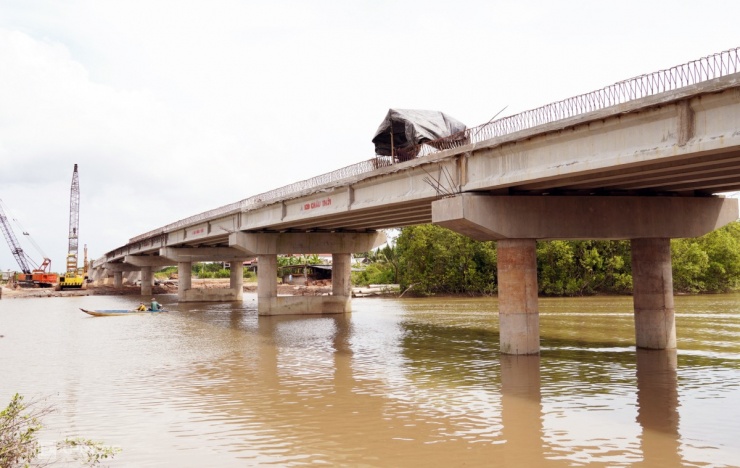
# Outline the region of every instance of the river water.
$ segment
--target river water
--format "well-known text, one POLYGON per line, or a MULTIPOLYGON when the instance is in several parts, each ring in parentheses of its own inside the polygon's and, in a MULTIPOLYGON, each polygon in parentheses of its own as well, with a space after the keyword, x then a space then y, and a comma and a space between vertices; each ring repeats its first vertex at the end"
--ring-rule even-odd
POLYGON ((325 465, 363 467, 452 466, 740 466, 740 295, 676 297, 678 352, 635 350, 631 297, 540 299, 542 353, 538 356, 506 356, 499 354, 496 298, 410 299, 356 298, 351 316, 257 317, 255 295, 246 294, 242 304, 177 304, 174 296, 157 297, 173 311, 164 314, 121 317, 90 317, 78 308, 133 308, 141 298, 117 296, 2 299, 0 305, 0 407, 4 407, 16 391, 28 399, 42 398, 56 410, 45 418, 41 439, 44 459, 61 462, 71 454, 52 450, 53 442, 71 435, 92 438, 123 449, 109 465, 115 467, 213 467, 325 465))

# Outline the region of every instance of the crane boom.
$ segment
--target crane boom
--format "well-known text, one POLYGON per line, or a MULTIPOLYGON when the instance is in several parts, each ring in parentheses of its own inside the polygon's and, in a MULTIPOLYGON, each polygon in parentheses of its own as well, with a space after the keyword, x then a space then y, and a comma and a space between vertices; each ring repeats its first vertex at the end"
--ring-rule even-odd
POLYGON ((76 163, 74 167, 70 192, 69 236, 67 264, 67 273, 77 273, 78 240, 79 218, 79 204, 80 196, 79 185, 78 166, 76 163))
POLYGON ((19 243, 13 231, 0 201, 0 228, 3 232, 5 238, 10 248, 12 253, 21 269, 23 273, 28 274, 32 272, 26 259, 26 255, 19 243))
POLYGON ((79 229, 79 213, 80 191, 79 184, 78 165, 74 164, 70 194, 69 232, 68 241, 67 267, 66 272, 59 282, 59 288, 85 288, 85 283, 87 278, 86 271, 81 272, 78 269, 78 251, 79 229))
MULTIPOLYGON (((7 209, 3 209, 3 203, 0 199, 0 227, 16 260, 21 268, 22 272, 16 275, 15 279, 19 285, 26 287, 51 287, 59 281, 57 274, 49 272, 51 260, 45 256, 41 267, 37 267, 35 262, 22 249, 11 227, 6 213, 7 209), (34 265, 32 270, 30 265, 34 265)), ((23 235, 28 235, 30 240, 30 235, 25 231, 23 235)), ((36 243, 32 241, 35 246, 40 249, 36 243)))

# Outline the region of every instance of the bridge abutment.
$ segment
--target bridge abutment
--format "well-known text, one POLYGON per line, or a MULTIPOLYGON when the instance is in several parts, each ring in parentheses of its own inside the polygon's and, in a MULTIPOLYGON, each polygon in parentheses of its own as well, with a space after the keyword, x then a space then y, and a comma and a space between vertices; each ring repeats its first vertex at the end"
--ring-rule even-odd
POLYGON ((481 241, 498 241, 498 254, 500 350, 506 354, 535 354, 539 352, 539 332, 536 265, 536 240, 568 239, 631 240, 636 345, 640 348, 669 349, 676 347, 676 339, 670 249, 670 238, 698 237, 738 219, 738 200, 718 197, 664 197, 598 196, 567 197, 555 196, 494 196, 463 194, 438 200, 432 203, 432 222, 481 241))

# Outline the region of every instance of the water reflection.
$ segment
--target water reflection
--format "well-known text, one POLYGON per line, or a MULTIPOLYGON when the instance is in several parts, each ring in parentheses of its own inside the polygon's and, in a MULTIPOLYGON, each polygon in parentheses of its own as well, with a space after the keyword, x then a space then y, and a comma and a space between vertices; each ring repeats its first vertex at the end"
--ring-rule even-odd
POLYGON ((508 464, 512 466, 542 466, 545 459, 543 449, 543 416, 541 402, 540 358, 538 355, 528 356, 500 355, 501 381, 501 407, 503 430, 503 436, 507 445, 506 455, 508 464), (513 454, 517 458, 510 460, 513 454))
POLYGON ((679 430, 677 360, 677 350, 648 350, 638 349, 636 354, 637 364, 637 402, 638 410, 637 421, 642 429, 640 446, 643 456, 643 463, 647 466, 681 466, 682 462, 679 430))

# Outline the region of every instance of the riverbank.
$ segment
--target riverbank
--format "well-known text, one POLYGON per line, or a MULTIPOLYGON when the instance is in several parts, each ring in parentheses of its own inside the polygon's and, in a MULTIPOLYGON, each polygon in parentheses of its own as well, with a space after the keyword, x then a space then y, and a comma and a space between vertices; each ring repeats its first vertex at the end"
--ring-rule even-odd
MULTIPOLYGON (((34 298, 53 297, 91 296, 95 295, 106 296, 124 295, 141 296, 141 286, 126 284, 119 290, 110 285, 89 285, 85 290, 70 290, 56 291, 52 288, 8 288, 3 284, 0 299, 34 298)), ((278 284, 278 295, 306 296, 327 295, 331 293, 331 283, 323 281, 317 284, 307 286, 282 284, 278 284)), ((228 288, 230 280, 225 278, 217 279, 193 279, 191 283, 192 288, 214 289, 221 288, 228 288)), ((165 281, 151 287, 153 295, 172 294, 177 294, 177 283, 173 281, 165 281)), ((257 282, 244 282, 244 292, 257 292, 257 282)))

